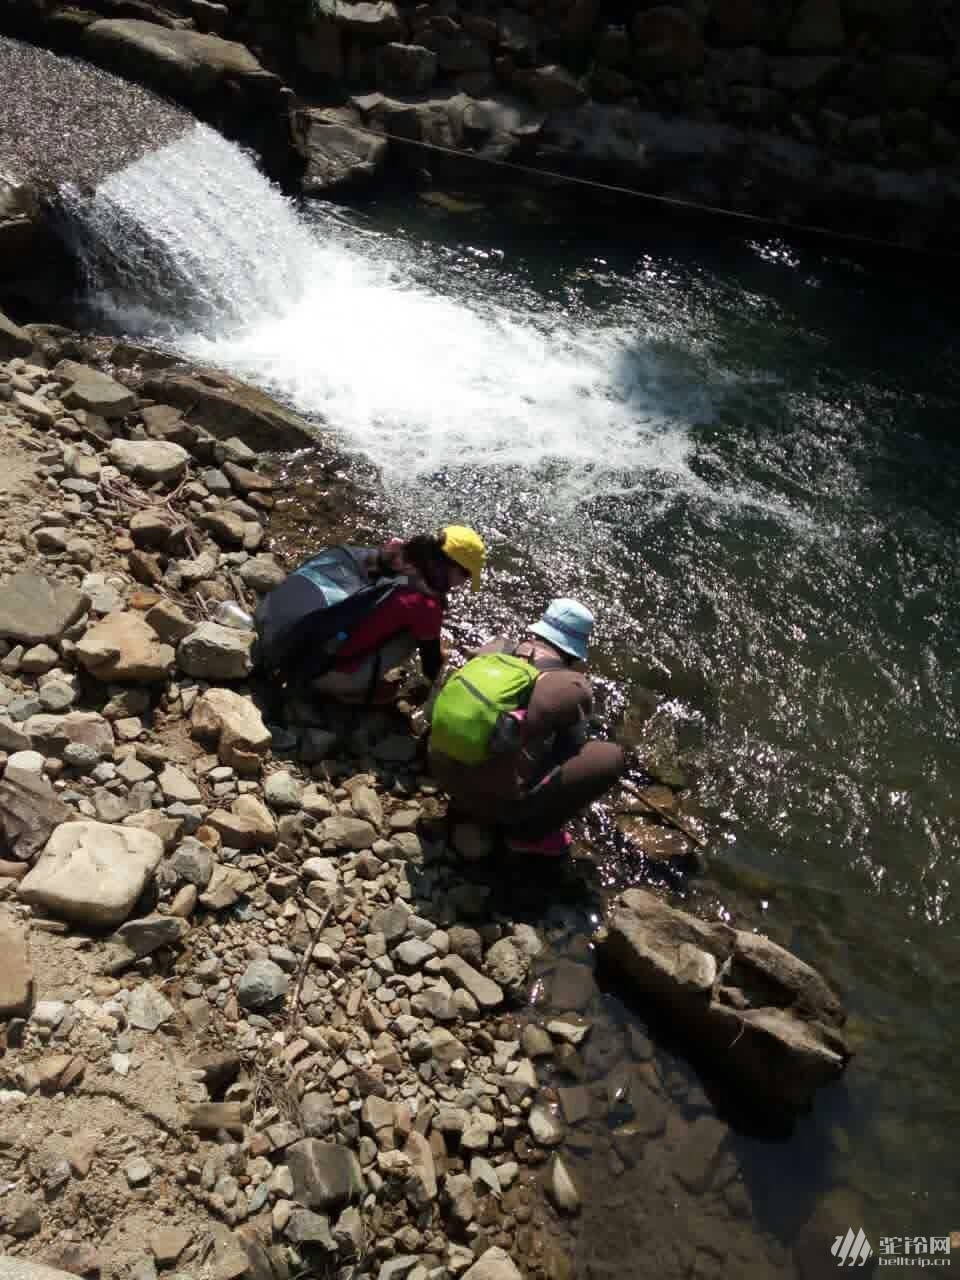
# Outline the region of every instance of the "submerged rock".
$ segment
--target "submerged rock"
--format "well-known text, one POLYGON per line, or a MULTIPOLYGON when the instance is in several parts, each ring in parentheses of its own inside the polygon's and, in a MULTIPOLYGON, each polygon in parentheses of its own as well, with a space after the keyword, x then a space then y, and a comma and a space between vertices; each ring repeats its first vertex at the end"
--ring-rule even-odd
POLYGON ((816 971, 767 938, 721 924, 710 924, 670 907, 650 892, 631 889, 620 898, 612 915, 602 954, 610 967, 631 983, 636 993, 664 1005, 673 1021, 683 1024, 713 1064, 743 1086, 764 1096, 768 1100, 799 1107, 810 1103, 816 1089, 840 1077, 852 1055, 841 1029, 846 1017, 838 997, 816 971))

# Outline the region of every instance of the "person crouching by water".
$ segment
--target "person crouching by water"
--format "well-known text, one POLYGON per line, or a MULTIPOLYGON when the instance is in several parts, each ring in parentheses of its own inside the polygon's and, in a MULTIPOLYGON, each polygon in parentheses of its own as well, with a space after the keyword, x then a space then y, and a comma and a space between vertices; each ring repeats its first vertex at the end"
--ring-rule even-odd
POLYGON ((381 703, 392 700, 395 687, 383 679, 388 671, 405 663, 418 649, 424 676, 433 683, 442 669, 441 630, 449 594, 469 583, 477 592, 486 555, 482 537, 469 527, 450 525, 435 535, 419 535, 404 542, 395 538, 379 548, 335 546, 309 559, 266 597, 257 613, 258 659, 269 676, 300 694, 328 697, 346 703, 381 703))
POLYGON ((504 829, 509 850, 557 857, 565 853, 571 841, 563 826, 617 783, 626 769, 623 751, 615 743, 587 739, 594 695, 584 669, 594 617, 578 600, 556 598, 519 644, 501 636, 483 646, 466 665, 449 677, 436 698, 431 714, 430 761, 434 778, 449 795, 455 815, 504 829))

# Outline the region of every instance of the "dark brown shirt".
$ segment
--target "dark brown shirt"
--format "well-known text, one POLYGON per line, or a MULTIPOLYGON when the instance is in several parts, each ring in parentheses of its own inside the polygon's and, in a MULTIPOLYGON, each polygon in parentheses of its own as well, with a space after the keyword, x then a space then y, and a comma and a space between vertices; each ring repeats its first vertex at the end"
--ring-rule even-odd
POLYGON ((479 765, 465 765, 431 750, 431 769, 439 785, 449 794, 459 812, 485 822, 495 821, 521 795, 539 782, 557 764, 574 753, 585 740, 588 721, 593 709, 592 688, 586 675, 566 664, 553 647, 533 636, 517 644, 505 636, 498 636, 471 655, 507 652, 529 661, 541 671, 525 713, 523 745, 518 751, 496 753, 479 765))

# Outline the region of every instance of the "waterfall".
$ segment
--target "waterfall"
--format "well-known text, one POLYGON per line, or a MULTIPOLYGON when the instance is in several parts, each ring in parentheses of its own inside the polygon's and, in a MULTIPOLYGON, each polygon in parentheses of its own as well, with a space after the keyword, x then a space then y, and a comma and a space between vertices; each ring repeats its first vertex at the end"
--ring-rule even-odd
POLYGON ((301 212, 264 178, 248 155, 205 126, 195 125, 189 132, 104 179, 90 195, 68 185, 61 190, 61 204, 102 328, 162 339, 193 358, 231 371, 276 393, 306 414, 322 415, 344 440, 400 480, 460 467, 539 469, 539 485, 566 497, 630 489, 639 475, 663 477, 689 490, 706 490, 689 465, 688 424, 711 417, 710 398, 688 370, 637 341, 626 325, 573 315, 564 307, 545 308, 528 294, 511 296, 491 272, 482 288, 473 288, 435 246, 377 233, 320 204, 301 212))
POLYGON ((59 200, 95 306, 118 328, 143 332, 163 332, 168 338, 190 328, 212 337, 281 315, 302 298, 305 272, 313 256, 315 241, 288 201, 263 178, 248 155, 205 126, 197 125, 173 143, 150 153, 102 181, 89 196, 70 184, 61 188, 59 200))

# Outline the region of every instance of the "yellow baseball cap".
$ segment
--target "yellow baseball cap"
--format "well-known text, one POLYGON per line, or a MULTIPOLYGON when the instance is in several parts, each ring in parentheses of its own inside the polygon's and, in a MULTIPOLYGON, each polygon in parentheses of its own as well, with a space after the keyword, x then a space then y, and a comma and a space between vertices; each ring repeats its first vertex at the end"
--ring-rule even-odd
POLYGON ((444 555, 464 569, 470 574, 472 590, 476 593, 480 588, 480 579, 486 556, 485 543, 478 533, 469 527, 452 525, 445 527, 440 534, 441 547, 444 555))

